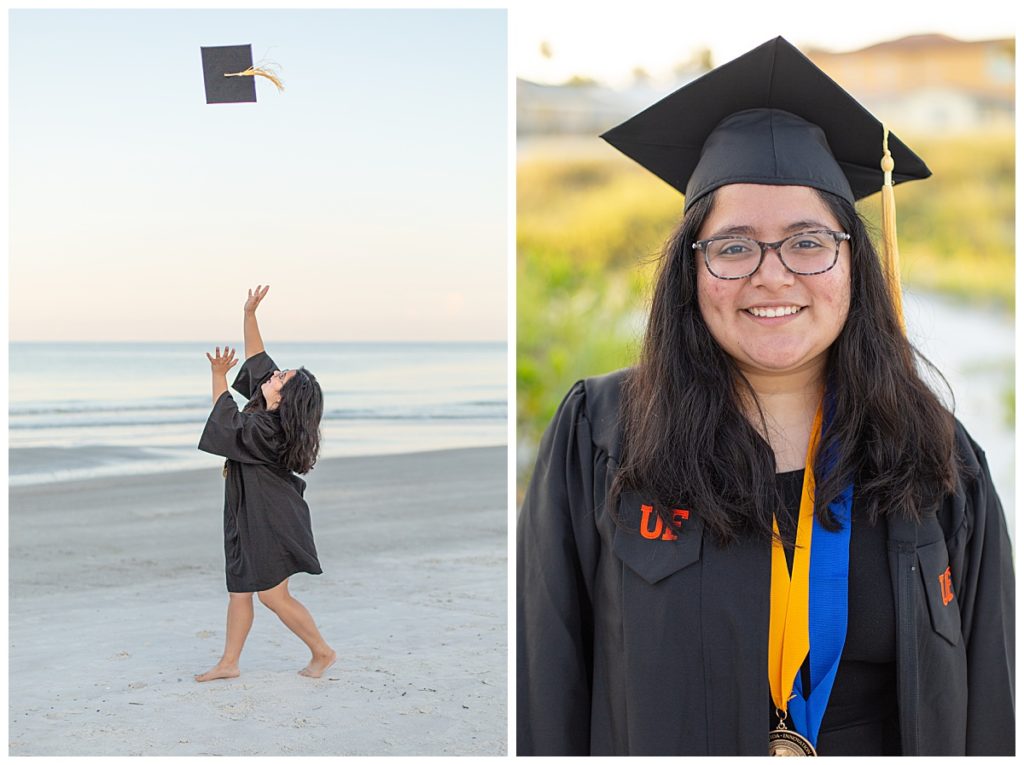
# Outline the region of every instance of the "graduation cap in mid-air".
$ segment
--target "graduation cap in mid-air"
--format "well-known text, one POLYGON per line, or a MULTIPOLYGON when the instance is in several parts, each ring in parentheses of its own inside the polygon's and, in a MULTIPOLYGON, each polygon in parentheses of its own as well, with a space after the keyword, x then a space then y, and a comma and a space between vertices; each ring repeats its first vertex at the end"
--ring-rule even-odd
POLYGON ((892 184, 929 177, 931 173, 923 161, 850 95, 783 37, 778 37, 709 72, 602 135, 607 142, 685 194, 686 208, 717 188, 734 183, 807 186, 836 194, 851 202, 883 190, 883 225, 888 274, 896 308, 901 312, 892 184))
POLYGON ((279 90, 285 89, 275 72, 265 66, 254 67, 251 45, 201 47, 201 51, 206 98, 206 104, 256 102, 255 77, 259 76, 271 80, 279 90))

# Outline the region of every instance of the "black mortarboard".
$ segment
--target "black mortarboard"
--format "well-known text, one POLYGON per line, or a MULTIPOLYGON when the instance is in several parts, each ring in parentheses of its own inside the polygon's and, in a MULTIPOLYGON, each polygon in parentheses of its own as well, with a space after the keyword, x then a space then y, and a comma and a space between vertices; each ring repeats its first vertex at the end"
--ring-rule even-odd
MULTIPOLYGON (((784 38, 778 37, 705 74, 601 136, 605 140, 686 195, 686 207, 714 189, 732 183, 809 186, 838 194, 851 202, 883 189, 882 152, 884 126, 851 96, 784 38)), ((895 164, 891 183, 926 178, 932 174, 923 161, 892 134, 888 134, 888 146, 895 164)))
POLYGON ((247 45, 202 47, 201 51, 207 104, 223 103, 257 102, 254 77, 249 76, 225 76, 246 71, 253 67, 252 45, 247 45))

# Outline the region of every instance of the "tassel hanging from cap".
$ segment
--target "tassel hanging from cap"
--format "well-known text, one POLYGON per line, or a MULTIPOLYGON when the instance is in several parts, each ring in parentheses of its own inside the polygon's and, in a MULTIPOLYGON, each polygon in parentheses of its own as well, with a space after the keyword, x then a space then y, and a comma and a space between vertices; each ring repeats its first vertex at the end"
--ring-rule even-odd
POLYGON ((251 76, 258 76, 263 77, 271 81, 277 88, 279 92, 284 90, 284 86, 277 74, 273 70, 266 67, 261 67, 251 66, 242 72, 228 73, 223 74, 226 77, 251 76))
POLYGON ((884 270, 894 308, 904 332, 906 328, 903 310, 896 225, 895 199, 892 178, 894 162, 888 146, 889 129, 883 125, 883 157, 880 164, 884 174, 882 190, 882 220, 884 255, 884 270))

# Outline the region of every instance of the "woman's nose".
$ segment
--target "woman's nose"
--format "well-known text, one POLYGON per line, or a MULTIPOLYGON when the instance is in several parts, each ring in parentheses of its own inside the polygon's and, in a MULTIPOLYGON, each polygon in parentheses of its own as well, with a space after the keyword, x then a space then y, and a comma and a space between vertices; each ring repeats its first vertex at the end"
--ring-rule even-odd
POLYGON ((753 284, 762 284, 766 287, 771 288, 792 283, 794 274, 786 268, 782 261, 780 252, 775 248, 769 248, 759 269, 750 277, 753 284))

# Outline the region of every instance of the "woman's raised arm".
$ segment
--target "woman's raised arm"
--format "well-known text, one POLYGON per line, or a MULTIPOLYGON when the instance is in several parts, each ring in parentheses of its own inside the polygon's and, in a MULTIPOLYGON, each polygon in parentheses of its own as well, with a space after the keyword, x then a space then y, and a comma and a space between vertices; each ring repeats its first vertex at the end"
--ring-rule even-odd
POLYGON ((258 285, 255 290, 250 289, 244 308, 244 335, 245 355, 247 359, 265 350, 260 333, 256 317, 256 309, 269 290, 269 286, 258 285))

